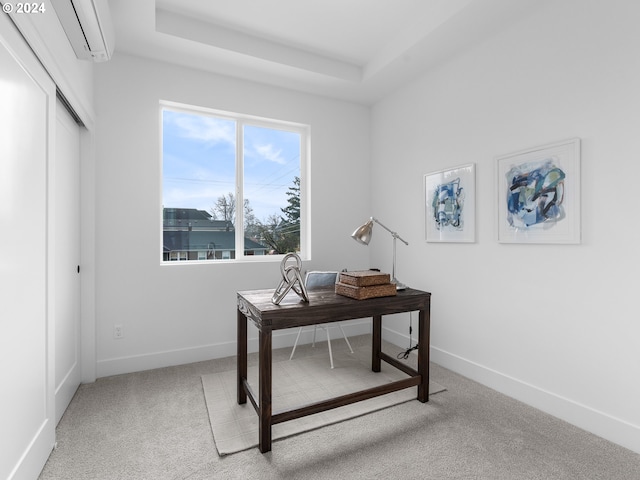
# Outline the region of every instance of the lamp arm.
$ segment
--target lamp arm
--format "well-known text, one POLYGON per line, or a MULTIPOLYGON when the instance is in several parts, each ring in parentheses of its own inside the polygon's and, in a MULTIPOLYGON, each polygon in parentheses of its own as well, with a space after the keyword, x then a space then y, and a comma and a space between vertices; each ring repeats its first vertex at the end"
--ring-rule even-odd
POLYGON ((391 233, 394 238, 398 239, 408 246, 408 242, 401 238, 397 233, 398 232, 393 231, 380 222, 379 220, 374 217, 371 217, 372 220, 377 223, 386 230, 390 233, 391 233))

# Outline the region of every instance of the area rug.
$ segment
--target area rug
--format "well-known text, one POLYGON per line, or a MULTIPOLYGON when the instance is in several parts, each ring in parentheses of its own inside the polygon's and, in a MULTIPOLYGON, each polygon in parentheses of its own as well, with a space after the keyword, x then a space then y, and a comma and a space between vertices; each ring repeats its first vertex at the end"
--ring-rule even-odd
MULTIPOLYGON (((274 362, 272 377, 272 402, 273 412, 307 404, 406 378, 404 373, 382 362, 382 372, 372 373, 370 366, 370 348, 354 348, 354 355, 347 352, 334 352, 334 369, 329 368, 327 354, 274 362)), ((256 447, 258 443, 258 417, 250 401, 243 405, 237 405, 236 370, 201 376, 213 435, 218 453, 222 456, 256 447)), ((272 429, 272 437, 274 441, 416 399, 417 389, 413 387, 298 419, 274 425, 272 429)), ((254 391, 258 393, 258 380, 257 367, 253 366, 248 369, 248 380, 254 391)), ((430 381, 429 390, 430 395, 446 389, 430 381)))

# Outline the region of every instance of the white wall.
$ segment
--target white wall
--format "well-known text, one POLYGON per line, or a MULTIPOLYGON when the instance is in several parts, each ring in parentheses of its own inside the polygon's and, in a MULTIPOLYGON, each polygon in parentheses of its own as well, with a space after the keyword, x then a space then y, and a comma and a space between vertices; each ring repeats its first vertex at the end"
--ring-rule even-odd
MULTIPOLYGON (((349 234, 369 216, 370 143, 370 110, 365 107, 186 69, 117 53, 110 62, 96 65, 95 104, 97 118, 96 159, 96 297, 98 377, 102 376, 235 354, 236 324, 236 291, 258 288, 275 288, 280 280, 279 263, 160 265, 161 177, 159 106, 160 99, 307 124, 311 125, 312 260, 304 263, 303 269, 368 268, 368 250, 350 239, 349 234), (123 324, 124 339, 113 339, 113 324, 123 324), (346 196, 355 190, 359 194, 354 200, 346 196)), ((293 344, 285 331, 274 334, 274 345, 293 344)))
MULTIPOLYGON (((639 2, 620 0, 604 1, 564 0, 549 5, 529 19, 507 27, 486 42, 453 59, 376 105, 372 114, 373 163, 372 170, 373 213, 392 224, 411 246, 398 245, 398 276, 412 286, 432 291, 432 357, 435 361, 640 453, 640 348, 640 323, 636 307, 639 227, 636 216, 640 118, 639 2), (496 197, 494 156, 573 137, 582 138, 582 245, 510 245, 497 243, 496 197), (473 244, 426 244, 423 239, 423 174, 473 162, 477 169, 477 241, 473 244)), ((372 242, 373 258, 391 262, 387 244, 372 242)), ((393 326, 402 335, 406 321, 393 326)))

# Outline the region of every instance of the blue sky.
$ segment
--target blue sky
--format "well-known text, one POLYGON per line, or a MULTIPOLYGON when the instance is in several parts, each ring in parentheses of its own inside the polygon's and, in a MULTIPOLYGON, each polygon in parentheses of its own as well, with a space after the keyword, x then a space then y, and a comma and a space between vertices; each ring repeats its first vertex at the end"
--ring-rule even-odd
MULTIPOLYGON (((163 206, 170 208, 195 208, 209 211, 219 197, 235 190, 236 121, 196 113, 186 113, 163 109, 163 206)), ((287 206, 287 192, 295 177, 300 175, 300 137, 299 133, 248 125, 244 125, 244 186, 245 198, 249 200, 257 219, 262 221, 272 214, 280 214, 280 208, 287 206)))

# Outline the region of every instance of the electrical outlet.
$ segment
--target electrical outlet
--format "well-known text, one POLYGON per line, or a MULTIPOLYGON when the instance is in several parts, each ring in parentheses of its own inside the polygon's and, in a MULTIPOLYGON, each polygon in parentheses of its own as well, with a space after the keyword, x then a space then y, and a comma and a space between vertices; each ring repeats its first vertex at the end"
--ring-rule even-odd
POLYGON ((114 338, 116 339, 120 339, 124 337, 123 328, 123 326, 121 325, 114 325, 114 338))

